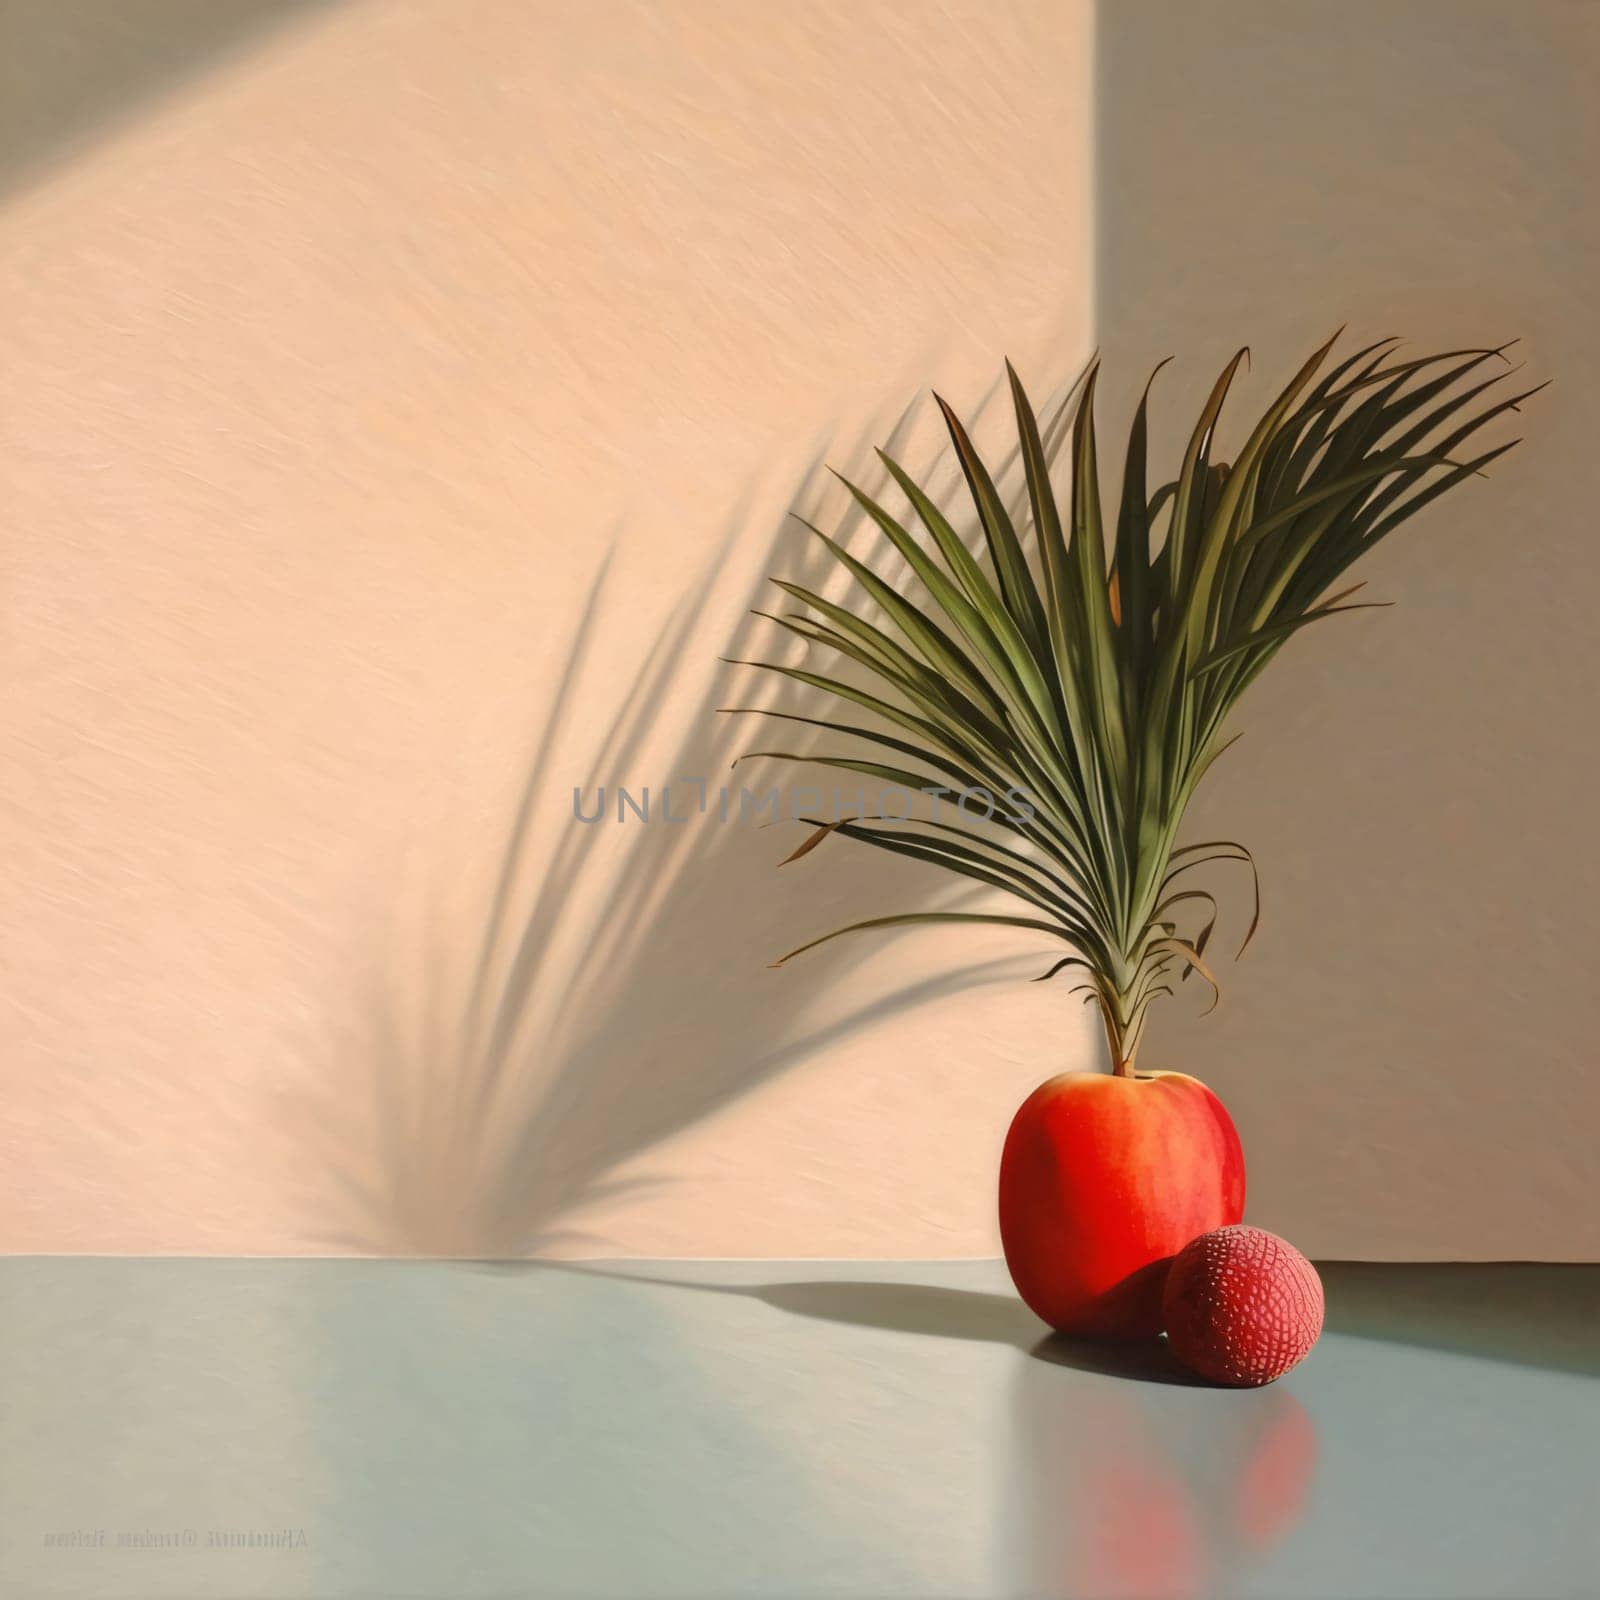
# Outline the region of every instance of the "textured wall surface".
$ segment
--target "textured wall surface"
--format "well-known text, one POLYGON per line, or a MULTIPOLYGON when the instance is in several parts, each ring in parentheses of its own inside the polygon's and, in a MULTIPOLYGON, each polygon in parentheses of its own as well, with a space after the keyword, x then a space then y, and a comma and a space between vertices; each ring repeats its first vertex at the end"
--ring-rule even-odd
MULTIPOLYGON (((31 1251, 297 1252, 326 1250, 930 1256, 991 1253, 994 1156, 1010 1110, 1041 1075, 1079 1060, 1086 1036, 1071 999, 1007 979, 1038 970, 1014 942, 910 937, 767 972, 774 954, 851 916, 930 903, 919 875, 819 858, 775 877, 792 829, 575 825, 573 785, 726 776, 735 734, 712 710, 747 692, 716 656, 747 652, 754 579, 813 559, 785 512, 818 454, 856 471, 926 383, 975 408, 1010 352, 1042 391, 1080 364, 1090 338, 1090 17, 1084 4, 576 5, 490 0, 218 8, 153 0, 109 23, 103 5, 7 5, 8 71, 47 83, 12 101, 9 195, 0 206, 7 521, 0 704, 0 1249, 31 1251)), ((831 514, 839 493, 808 486, 800 499, 831 514)))
POLYGON ((1116 373, 1105 411, 1125 416, 1150 365, 1177 350, 1156 391, 1168 449, 1181 415, 1240 342, 1254 346, 1257 370, 1243 390, 1256 403, 1341 321, 1368 339, 1400 333, 1426 349, 1521 339, 1530 378, 1555 380, 1503 436, 1527 435, 1523 447, 1397 534, 1359 573, 1395 609, 1332 620, 1291 644, 1243 704, 1244 740, 1216 767, 1191 822, 1195 837, 1240 837, 1258 853, 1266 895, 1263 929, 1238 969, 1224 967, 1221 1010, 1193 1028, 1165 1022, 1146 1055, 1188 1063, 1230 1103, 1250 1157, 1251 1218, 1321 1255, 1593 1258, 1600 1254, 1599 1012, 1586 939, 1600 887, 1590 840, 1599 761, 1591 732, 1600 572, 1592 515, 1600 485, 1600 323, 1592 291, 1600 221, 1591 190, 1600 159, 1600 7, 1585 4, 1359 3, 1330 8, 1265 0, 1211 0, 1181 7, 1135 0, 1102 8, 1098 86, 1100 340, 1116 373))
MULTIPOLYGON (((1246 739, 1215 772, 1195 824, 1256 846, 1268 894, 1263 931, 1210 1019, 1189 999, 1154 1024, 1145 1059, 1196 1070, 1234 1107, 1251 1161, 1250 1217, 1324 1256, 1594 1256, 1599 1249, 1591 851, 1595 454, 1596 6, 1555 4, 1107 4, 1096 28, 1087 1, 742 6, 372 0, 219 8, 166 0, 129 7, 5 0, 10 118, 0 211, 6 528, 0 551, 0 1250, 974 1256, 994 1252, 993 1169, 1009 1112, 1040 1077, 1096 1058, 1077 1000, 1042 984, 1027 940, 912 934, 765 970, 774 953, 853 916, 947 902, 921 875, 825 850, 777 875, 793 828, 574 824, 572 786, 723 778, 750 731, 713 715, 752 691, 717 655, 750 653, 758 575, 814 562, 784 508, 841 509, 816 460, 861 470, 926 383, 975 411, 1009 352, 1041 395, 1103 342, 1102 425, 1119 429, 1146 366, 1179 352, 1159 391, 1164 441, 1235 343, 1257 348, 1253 399, 1330 326, 1464 343, 1518 334, 1552 389, 1529 415, 1524 449, 1372 562, 1373 588, 1400 605, 1299 640, 1247 702, 1246 739)), ((902 428, 914 463, 934 449, 922 412, 902 428)))

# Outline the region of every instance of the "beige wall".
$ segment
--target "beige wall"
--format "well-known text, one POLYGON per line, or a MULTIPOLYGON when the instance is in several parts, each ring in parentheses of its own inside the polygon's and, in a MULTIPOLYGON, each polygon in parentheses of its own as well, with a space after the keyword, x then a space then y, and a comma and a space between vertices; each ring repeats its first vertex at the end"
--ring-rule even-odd
MULTIPOLYGON (((22 42, 63 81, 30 100, 1 208, 7 527, 0 650, 0 1249, 31 1251, 404 1251, 935 1256, 991 1253, 994 1155, 1012 1107, 1041 1076, 1095 1059, 1082 1013, 1015 940, 914 935, 765 971, 778 949, 857 914, 934 903, 922 876, 826 853, 774 875, 791 829, 576 827, 572 784, 720 775, 740 741, 710 711, 747 691, 720 666, 762 572, 810 559, 785 506, 839 507, 807 471, 819 454, 857 469, 927 382, 976 407, 1008 351, 1040 391, 1075 368, 1098 330, 1113 364, 1101 417, 1115 426, 1144 367, 1176 349, 1164 389, 1169 424, 1237 340, 1258 349, 1254 396, 1332 322, 1435 341, 1525 334, 1531 362, 1557 379, 1512 463, 1386 551, 1370 576, 1401 608, 1298 643, 1249 701, 1246 742, 1219 768, 1197 821, 1251 841, 1266 873, 1267 921, 1214 1018, 1163 1017, 1146 1053, 1208 1076, 1236 1110, 1252 1164, 1252 1216, 1325 1255, 1594 1256, 1597 1184, 1586 682, 1593 669, 1595 376, 1593 7, 1116 3, 1100 19, 1097 158, 1088 4, 564 5, 469 0, 237 7, 229 36, 210 7, 149 0, 163 37, 109 30, 100 5, 31 6, 22 42), (85 88, 82 30, 107 47, 85 88)), ((923 414, 908 425, 914 459, 933 448, 923 414)))
POLYGON ((1600 494, 1600 323, 1592 291, 1600 244, 1600 125, 1592 86, 1600 65, 1600 6, 1486 0, 1362 0, 1333 7, 1278 0, 1122 1, 1102 8, 1098 86, 1100 337, 1117 374, 1106 403, 1125 409, 1150 364, 1179 352, 1158 386, 1168 445, 1180 411, 1241 341, 1255 346, 1254 403, 1341 321, 1372 339, 1393 332, 1432 348, 1521 337, 1531 376, 1555 379, 1512 429, 1528 441, 1491 472, 1398 533, 1361 574, 1395 609, 1338 619, 1294 642, 1244 703, 1244 740, 1216 769, 1192 825, 1246 840, 1259 855, 1267 900, 1262 931, 1205 1024, 1165 1023, 1151 1049, 1192 1064, 1233 1107, 1250 1159, 1252 1217, 1326 1256, 1600 1257, 1600 1015, 1588 941, 1599 891, 1592 842, 1597 760, 1592 700, 1600 578, 1593 509, 1600 494))
POLYGON ((721 775, 732 752, 712 708, 732 695, 726 652, 761 572, 805 560, 805 539, 780 519, 817 452, 859 470, 921 384, 975 405, 1010 351, 1042 389, 1080 362, 1090 339, 1090 23, 1084 4, 586 5, 483 0, 241 9, 228 39, 211 8, 153 2, 115 29, 99 5, 11 9, 8 42, 60 81, 17 105, 24 146, 2 209, 7 498, 0 799, 0 1248, 24 1251, 274 1252, 384 1250, 943 1255, 990 1253, 993 1153, 1012 1106, 1085 1037, 1070 1000, 1014 982, 1016 941, 912 938, 769 973, 765 960, 863 905, 927 904, 919 876, 816 861, 774 876, 788 830, 580 828, 570 819, 573 783, 721 775))

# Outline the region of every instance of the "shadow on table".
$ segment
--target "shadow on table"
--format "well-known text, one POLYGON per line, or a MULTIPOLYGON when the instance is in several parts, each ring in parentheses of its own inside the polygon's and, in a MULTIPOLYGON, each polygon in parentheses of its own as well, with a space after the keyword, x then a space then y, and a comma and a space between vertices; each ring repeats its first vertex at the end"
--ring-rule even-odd
POLYGON ((1008 1345, 1046 1364, 1135 1381, 1204 1387, 1203 1382, 1180 1367, 1162 1339, 1129 1343, 1069 1338, 1049 1332, 1016 1296, 922 1284, 824 1279, 758 1285, 716 1284, 612 1272, 587 1264, 573 1268, 592 1275, 753 1299, 790 1314, 852 1326, 920 1336, 1008 1345))
MULTIPOLYGON (((1523 1263, 1393 1263, 1319 1262, 1327 1296, 1328 1331, 1590 1376, 1600 1376, 1600 1265, 1523 1263)), ((755 1285, 714 1285, 650 1277, 644 1281, 756 1299, 793 1315, 898 1333, 1009 1345, 1045 1363, 1132 1381, 1204 1387, 1175 1360, 1164 1339, 1129 1343, 1068 1338, 1047 1332, 1035 1316, 1013 1295, 913 1283, 824 1279, 755 1285)))
POLYGON ((1015 1296, 916 1284, 821 1280, 767 1285, 741 1291, 778 1309, 819 1319, 910 1334, 1008 1344, 1041 1361, 1086 1372, 1139 1381, 1195 1386, 1203 1382, 1179 1366, 1163 1339, 1129 1342, 1074 1339, 1049 1332, 1015 1296))
POLYGON ((796 1316, 896 1333, 1009 1346, 1032 1358, 1011 1368, 1013 1418, 1007 1440, 1002 1541, 1017 1592, 1111 1595, 1180 1595, 1239 1592, 1236 1580, 1293 1532, 1305 1514, 1317 1468, 1320 1441, 1312 1417, 1287 1384, 1248 1394, 1216 1391, 1178 1366, 1164 1339, 1127 1343, 1069 1339, 1049 1333, 1014 1295, 910 1283, 826 1280, 711 1286, 679 1283, 741 1296, 796 1316), (1048 1368, 1062 1367, 1127 1381, 1105 1384, 1068 1383, 1048 1368), (1161 1394, 1159 1385, 1181 1385, 1193 1395, 1161 1394))
POLYGON ((1317 1263, 1327 1293, 1327 1329, 1350 1336, 1407 1344, 1589 1376, 1600 1376, 1600 1265, 1561 1263, 1378 1263, 1337 1261, 1317 1263))
MULTIPOLYGON (((1349 1336, 1382 1340, 1590 1376, 1600 1376, 1600 1265, 1528 1263, 1392 1263, 1320 1262, 1327 1298, 1327 1330, 1349 1336)), ((1087 1372, 1157 1383, 1197 1384, 1175 1360, 1164 1340, 1125 1343, 1046 1336, 1038 1320, 1013 1296, 914 1284, 825 1280, 777 1284, 738 1290, 794 1314, 907 1333, 1010 1344, 1041 1360, 1087 1372)))

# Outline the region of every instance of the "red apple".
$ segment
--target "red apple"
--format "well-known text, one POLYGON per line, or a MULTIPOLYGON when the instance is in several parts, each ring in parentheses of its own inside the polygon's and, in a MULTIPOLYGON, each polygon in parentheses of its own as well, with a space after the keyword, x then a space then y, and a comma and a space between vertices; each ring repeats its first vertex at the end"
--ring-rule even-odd
POLYGON ((1125 1074, 1067 1073, 1042 1084, 1017 1111, 1004 1144, 999 1181, 1000 1228, 1007 1265, 1021 1298, 1042 1320, 1065 1334, 1120 1338, 1152 1337, 1163 1331, 1162 1294, 1169 1262, 1197 1235, 1240 1220, 1244 1211, 1245 1171, 1240 1141, 1226 1109, 1208 1087, 1181 1073, 1125 1074))

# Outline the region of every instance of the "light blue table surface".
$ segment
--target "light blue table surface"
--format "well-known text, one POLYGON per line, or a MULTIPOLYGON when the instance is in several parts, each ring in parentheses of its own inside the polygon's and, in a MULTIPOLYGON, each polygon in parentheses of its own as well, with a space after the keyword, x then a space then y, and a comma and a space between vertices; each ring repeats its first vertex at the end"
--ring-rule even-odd
POLYGON ((434 1262, 16 1258, 0 1261, 0 1594, 7 1600, 306 1600, 310 1597, 730 1597, 1051 1596, 1596 1597, 1600 1586, 1600 1268, 1326 1266, 1330 1329, 1303 1367, 1261 1392, 1226 1392, 1185 1384, 1159 1348, 1129 1357, 1052 1339, 1013 1298, 999 1263, 676 1263, 501 1266, 434 1262))

